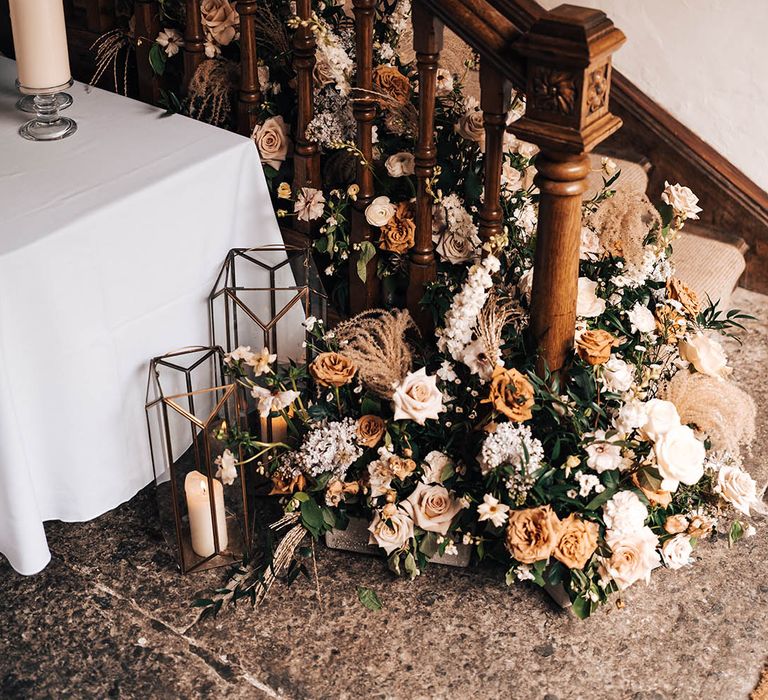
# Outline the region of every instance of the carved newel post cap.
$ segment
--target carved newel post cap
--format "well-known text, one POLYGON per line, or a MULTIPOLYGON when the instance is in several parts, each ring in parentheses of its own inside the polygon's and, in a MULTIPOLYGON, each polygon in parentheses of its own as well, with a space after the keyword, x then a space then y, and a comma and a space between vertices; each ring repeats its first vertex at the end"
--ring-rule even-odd
POLYGON ((611 54, 625 42, 625 36, 607 17, 604 12, 570 5, 561 5, 541 17, 515 45, 516 51, 526 58, 526 93, 527 103, 525 117, 512 125, 515 135, 532 141, 545 148, 576 153, 588 152, 620 127, 621 120, 609 112, 608 105, 611 77, 611 54))

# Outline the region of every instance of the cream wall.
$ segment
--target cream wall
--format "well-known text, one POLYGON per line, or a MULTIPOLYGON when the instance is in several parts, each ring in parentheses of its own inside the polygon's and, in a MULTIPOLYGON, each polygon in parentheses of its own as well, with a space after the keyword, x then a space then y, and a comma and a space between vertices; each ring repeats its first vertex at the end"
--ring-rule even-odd
MULTIPOLYGON (((615 66, 648 95, 699 136, 714 147, 764 189, 768 191, 768 0, 567 0, 572 3, 603 10, 627 36, 627 42, 615 55, 615 66)), ((563 0, 540 0, 541 4, 550 9, 560 4, 563 0)))

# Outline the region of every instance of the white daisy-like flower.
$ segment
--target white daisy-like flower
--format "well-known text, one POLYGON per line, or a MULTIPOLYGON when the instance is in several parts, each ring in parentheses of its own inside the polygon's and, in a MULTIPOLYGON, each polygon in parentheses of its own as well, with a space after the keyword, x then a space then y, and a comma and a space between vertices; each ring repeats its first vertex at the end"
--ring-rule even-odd
POLYGON ((501 527, 505 524, 508 518, 509 506, 501 502, 490 494, 485 494, 483 498, 483 503, 479 504, 477 508, 478 517, 478 521, 491 521, 494 526, 501 527))

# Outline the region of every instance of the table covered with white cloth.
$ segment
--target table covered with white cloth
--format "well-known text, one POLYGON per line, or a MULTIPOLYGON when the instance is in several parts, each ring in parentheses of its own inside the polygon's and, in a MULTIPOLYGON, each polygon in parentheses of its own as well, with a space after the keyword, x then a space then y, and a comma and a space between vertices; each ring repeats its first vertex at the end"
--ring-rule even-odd
POLYGON ((75 103, 66 113, 78 122, 77 134, 60 142, 26 142, 16 132, 27 116, 15 110, 15 63, 0 57, 0 550, 19 573, 31 574, 43 568, 50 559, 43 526, 45 520, 83 521, 95 517, 127 500, 152 480, 144 408, 148 359, 177 347, 209 343, 206 298, 229 248, 281 243, 257 151, 250 140, 181 116, 163 116, 162 111, 130 99, 76 83, 71 90, 75 103))

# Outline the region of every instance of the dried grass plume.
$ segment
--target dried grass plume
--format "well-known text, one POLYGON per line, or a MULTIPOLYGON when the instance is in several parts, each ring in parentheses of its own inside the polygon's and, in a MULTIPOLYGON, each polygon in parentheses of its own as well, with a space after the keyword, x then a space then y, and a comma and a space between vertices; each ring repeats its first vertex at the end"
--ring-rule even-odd
POLYGON ((343 322, 334 328, 334 332, 339 342, 340 352, 352 361, 358 369, 358 375, 365 386, 381 398, 391 399, 394 385, 400 383, 412 368, 413 360, 412 349, 406 338, 407 331, 416 331, 416 327, 409 313, 404 310, 387 311, 382 309, 372 309, 357 315, 343 322))
POLYGON ((726 451, 738 456, 741 446, 748 446, 755 438, 756 406, 754 400, 745 392, 734 384, 709 376, 684 370, 677 373, 665 388, 662 397, 672 402, 676 407, 684 424, 693 424, 710 438, 713 449, 726 451))

